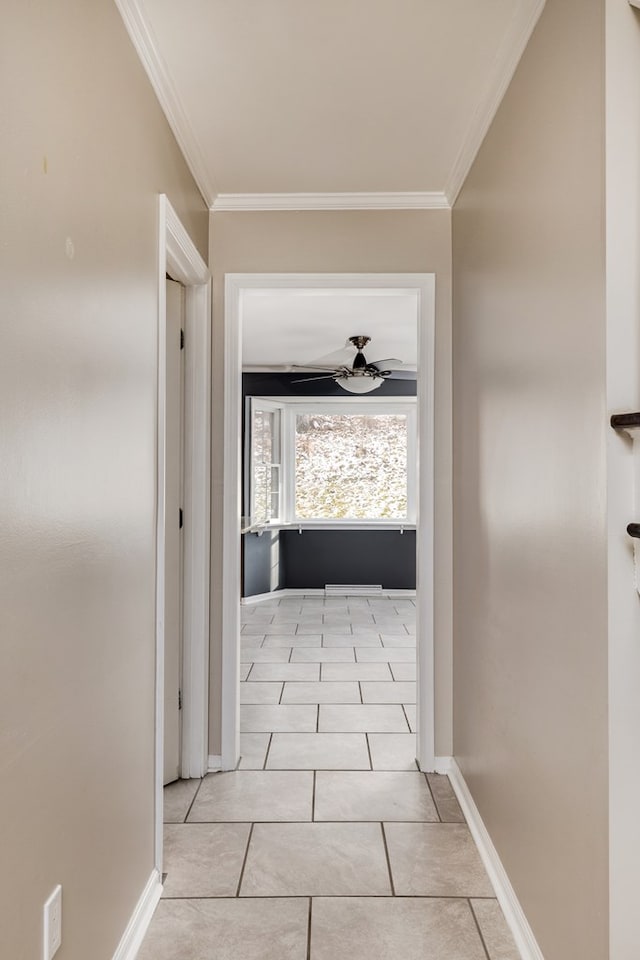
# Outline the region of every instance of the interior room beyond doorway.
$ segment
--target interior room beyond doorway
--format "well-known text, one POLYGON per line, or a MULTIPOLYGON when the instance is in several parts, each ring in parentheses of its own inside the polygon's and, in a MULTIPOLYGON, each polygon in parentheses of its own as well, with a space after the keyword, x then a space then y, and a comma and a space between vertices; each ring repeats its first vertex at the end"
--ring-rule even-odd
MULTIPOLYGON (((434 769, 433 730, 432 570, 433 536, 433 276, 233 276, 227 276, 226 367, 235 378, 241 453, 245 468, 242 477, 242 577, 234 597, 281 597, 292 590, 299 594, 335 589, 344 596, 352 592, 416 591, 416 567, 422 563, 423 598, 417 602, 418 637, 424 628, 425 649, 420 659, 429 693, 423 714, 424 732, 421 738, 425 769, 434 769), (310 465, 322 472, 334 457, 330 454, 318 469, 318 450, 326 443, 326 450, 338 450, 338 475, 332 477, 333 491, 340 490, 340 509, 333 513, 308 502, 315 478, 308 473, 310 465), (405 430, 404 495, 398 498, 389 470, 401 445, 386 451, 380 431, 374 437, 369 430, 373 425, 405 430), (377 514, 352 501, 344 505, 357 457, 355 479, 366 502, 366 482, 373 472, 366 454, 378 451, 376 468, 388 468, 372 478, 382 507, 377 514), (270 452, 255 464, 256 431, 268 416, 270 452), (359 364, 379 380, 374 385, 351 379, 359 364), (387 573, 373 572, 372 561, 387 561, 387 573), (420 441, 422 477, 418 480, 416 449, 420 441), (350 432, 351 441, 342 452, 340 434, 350 432), (267 516, 257 517, 257 508, 269 507, 267 516), (366 422, 368 433, 356 441, 366 422), (302 467, 307 471, 302 485, 299 476, 302 467)), ((234 745, 224 731, 226 710, 223 702, 223 768, 229 768, 224 749, 234 745)), ((225 603, 232 595, 225 589, 225 603)))

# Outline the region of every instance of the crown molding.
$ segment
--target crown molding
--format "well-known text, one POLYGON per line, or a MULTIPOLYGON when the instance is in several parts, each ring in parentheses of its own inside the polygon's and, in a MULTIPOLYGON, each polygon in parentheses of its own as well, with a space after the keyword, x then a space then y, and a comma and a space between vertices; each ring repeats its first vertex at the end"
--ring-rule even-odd
POLYGON ((450 205, 444 193, 440 192, 357 192, 319 193, 289 193, 219 194, 211 206, 212 212, 231 211, 271 211, 362 210, 449 209, 450 205))
MULTIPOLYGON (((145 12, 142 0, 114 0, 127 31, 190 170, 203 197, 212 212, 233 211, 406 210, 450 209, 454 204, 492 122, 547 0, 520 0, 498 50, 490 77, 443 191, 303 193, 230 193, 217 195, 209 176, 202 150, 172 81, 145 12)), ((640 6, 640 0, 630 0, 631 5, 640 6)))
POLYGON ((444 194, 450 206, 453 206, 468 175, 486 135, 512 79, 522 56, 545 5, 546 0, 519 0, 508 28, 498 49, 488 83, 476 110, 461 148, 457 156, 445 187, 444 194))
POLYGON ((210 207, 216 195, 208 175, 207 169, 200 146, 171 79, 165 62, 159 51, 157 41, 151 28, 141 0, 115 0, 116 4, 132 43, 145 70, 162 109, 206 204, 210 207))

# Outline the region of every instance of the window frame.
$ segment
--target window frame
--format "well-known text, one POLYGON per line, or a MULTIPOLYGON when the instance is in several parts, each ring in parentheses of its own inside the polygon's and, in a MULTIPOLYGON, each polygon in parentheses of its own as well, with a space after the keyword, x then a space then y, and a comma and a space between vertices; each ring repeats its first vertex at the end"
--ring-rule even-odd
MULTIPOLYGON (((266 397, 252 396, 250 407, 250 428, 252 427, 254 410, 280 411, 280 471, 279 516, 266 523, 254 523, 251 515, 251 528, 265 529, 291 526, 300 529, 329 529, 402 529, 415 527, 417 520, 417 476, 418 454, 417 419, 417 397, 402 396, 381 398, 363 397, 352 398, 328 397, 313 399, 306 397, 266 397), (332 518, 298 519, 295 514, 295 456, 296 416, 303 413, 323 415, 339 414, 362 415, 405 415, 407 420, 407 518, 332 518)), ((249 437, 247 467, 250 486, 250 504, 253 511, 253 466, 251 456, 252 445, 249 437)))
POLYGON ((283 517, 282 513, 284 500, 283 493, 283 448, 283 434, 284 418, 282 404, 273 402, 270 398, 248 397, 248 404, 246 428, 246 477, 245 494, 249 517, 252 526, 264 528, 281 524, 283 517), (271 461, 269 465, 270 469, 276 468, 279 476, 278 491, 278 508, 275 516, 266 521, 258 521, 254 522, 256 493, 255 480, 253 465, 254 416, 256 412, 278 413, 279 417, 272 444, 277 449, 279 457, 278 461, 271 461))

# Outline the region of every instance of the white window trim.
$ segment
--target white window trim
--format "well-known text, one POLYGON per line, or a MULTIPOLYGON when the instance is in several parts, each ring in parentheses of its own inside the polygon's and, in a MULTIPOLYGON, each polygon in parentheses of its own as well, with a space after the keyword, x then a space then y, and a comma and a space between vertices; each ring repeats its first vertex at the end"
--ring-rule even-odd
MULTIPOLYGON (((307 397, 271 397, 253 396, 249 407, 250 420, 246 427, 249 437, 255 410, 280 411, 280 500, 278 516, 267 523, 253 523, 247 528, 253 531, 272 528, 325 529, 329 527, 336 529, 401 529, 415 527, 417 514, 417 398, 409 396, 382 398, 361 397, 350 399, 338 397, 311 399, 307 397), (407 515, 403 518, 298 518, 295 512, 295 427, 297 414, 316 413, 320 415, 327 412, 356 415, 394 415, 403 414, 407 416, 407 515)), ((253 471, 251 461, 251 443, 250 438, 247 445, 246 470, 249 478, 248 501, 251 519, 254 507, 253 471)))
POLYGON ((283 411, 283 406, 280 402, 267 398, 251 396, 247 398, 249 402, 247 406, 245 420, 245 458, 244 462, 245 476, 245 507, 250 524, 250 529, 265 529, 269 527, 276 527, 282 523, 283 517, 283 494, 282 485, 284 481, 284 476, 283 411), (254 416, 256 410, 268 412, 277 412, 281 414, 279 426, 280 448, 280 459, 277 465, 279 470, 279 507, 277 515, 268 522, 252 522, 255 515, 255 493, 252 451, 253 446, 252 439, 254 416))

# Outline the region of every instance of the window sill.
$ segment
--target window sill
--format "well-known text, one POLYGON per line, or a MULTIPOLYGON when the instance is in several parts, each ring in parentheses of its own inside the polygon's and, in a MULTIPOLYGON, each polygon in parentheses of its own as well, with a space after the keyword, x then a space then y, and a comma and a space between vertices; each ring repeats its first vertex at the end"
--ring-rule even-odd
POLYGON ((384 530, 397 532, 412 531, 416 529, 416 522, 384 521, 311 521, 306 520, 297 522, 275 522, 267 524, 255 524, 241 528, 241 534, 254 533, 259 535, 270 530, 296 530, 300 532, 315 530, 350 531, 384 530))

